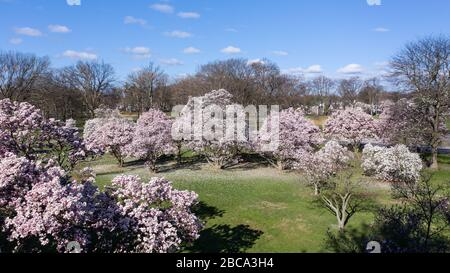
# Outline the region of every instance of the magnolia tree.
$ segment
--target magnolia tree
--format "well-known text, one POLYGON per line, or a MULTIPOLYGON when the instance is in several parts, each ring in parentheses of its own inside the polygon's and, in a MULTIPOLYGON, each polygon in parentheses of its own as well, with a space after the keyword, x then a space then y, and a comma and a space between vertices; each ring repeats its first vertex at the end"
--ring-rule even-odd
POLYGON ((320 195, 323 203, 330 213, 331 213, 337 218, 337 225, 339 232, 344 232, 347 225, 354 215, 364 209, 363 208, 365 199, 367 199, 367 194, 362 191, 364 185, 360 182, 357 182, 352 178, 353 174, 342 174, 332 181, 331 180, 329 188, 320 195))
POLYGON ((138 253, 171 252, 179 249, 181 244, 190 242, 198 238, 201 225, 195 215, 191 212, 191 208, 197 201, 197 195, 192 192, 174 190, 170 182, 162 178, 152 178, 149 183, 144 183, 136 176, 120 176, 114 179, 111 187, 102 192, 95 186, 91 170, 85 170, 83 181, 79 182, 73 180, 60 168, 51 163, 43 165, 15 155, 8 152, 0 162, 0 240, 5 239, 1 244, 4 252, 69 252, 68 246, 71 241, 80 245, 80 251, 85 252, 115 253, 122 252, 138 253))
POLYGON ((334 141, 330 141, 320 150, 314 153, 299 153, 296 161, 293 165, 294 169, 305 174, 308 183, 314 187, 315 194, 316 196, 320 194, 320 190, 328 183, 330 178, 336 175, 338 172, 343 170, 348 167, 353 155, 346 148, 334 141))
POLYGON ((107 192, 114 200, 120 214, 125 216, 127 227, 125 231, 126 237, 121 236, 126 251, 145 253, 163 253, 176 251, 182 243, 186 243, 191 242, 199 237, 199 231, 201 227, 199 220, 191 211, 192 206, 197 203, 198 195, 193 192, 181 191, 173 189, 171 182, 163 178, 152 178, 149 183, 143 183, 138 176, 118 176, 112 181, 112 186, 107 192), (132 237, 129 243, 127 237, 132 237))
POLYGON ((14 102, 7 99, 0 101, 0 157, 7 153, 13 153, 17 155, 25 157, 31 160, 41 160, 48 161, 52 159, 56 161, 62 167, 67 170, 72 169, 77 162, 86 158, 89 153, 86 148, 73 120, 69 120, 65 123, 54 119, 45 119, 41 111, 30 104, 14 102))
POLYGON ((135 124, 127 119, 121 117, 117 111, 101 109, 96 111, 97 118, 89 120, 86 122, 84 130, 84 138, 88 149, 96 152, 97 153, 102 153, 109 152, 115 157, 121 168, 124 164, 124 160, 128 147, 132 143, 135 128, 135 124))
POLYGON ((364 140, 377 138, 377 125, 373 117, 359 109, 348 108, 348 109, 336 112, 328 119, 325 125, 324 131, 327 136, 332 139, 350 145, 354 151, 358 150, 364 140))
POLYGON ((319 127, 316 126, 310 121, 305 118, 303 111, 290 108, 279 113, 279 117, 276 117, 277 121, 279 118, 279 131, 273 130, 270 128, 274 125, 272 121, 273 115, 270 115, 264 123, 259 134, 259 140, 256 146, 257 151, 261 153, 264 157, 268 159, 271 164, 281 170, 291 167, 292 163, 299 160, 298 154, 308 154, 315 151, 323 141, 319 127), (278 136, 279 140, 278 145, 273 147, 274 149, 268 152, 261 149, 266 140, 276 139, 278 136), (273 134, 277 134, 276 138, 273 134))
POLYGON ((370 176, 374 176, 378 179, 391 182, 414 183, 420 179, 420 174, 423 168, 423 164, 419 154, 411 153, 407 147, 403 145, 398 145, 391 148, 375 147, 371 145, 367 145, 363 151, 363 155, 362 160, 363 160, 362 167, 366 175, 370 176))
MULTIPOLYGON (((232 115, 236 114, 236 109, 239 106, 232 105, 232 95, 224 89, 208 93, 202 97, 196 97, 190 98, 187 104, 183 109, 180 116, 176 120, 173 126, 173 137, 178 143, 183 142, 194 151, 204 156, 213 167, 220 169, 224 169, 234 164, 239 161, 238 156, 240 152, 250 147, 248 140, 235 135, 235 126, 239 119, 232 119, 232 124, 227 124, 227 115, 231 116, 229 111, 231 108, 232 115), (234 132, 231 136, 227 134, 228 128, 234 132)), ((238 116, 244 111, 237 111, 238 116)), ((241 128, 243 135, 246 128, 241 128)))
POLYGON ((167 115, 160 111, 153 109, 143 114, 142 114, 137 123, 132 142, 127 148, 127 154, 133 157, 137 157, 146 161, 146 163, 151 171, 157 171, 156 164, 157 160, 163 155, 173 153, 174 149, 174 144, 172 140, 171 130, 172 128, 172 122, 167 115))

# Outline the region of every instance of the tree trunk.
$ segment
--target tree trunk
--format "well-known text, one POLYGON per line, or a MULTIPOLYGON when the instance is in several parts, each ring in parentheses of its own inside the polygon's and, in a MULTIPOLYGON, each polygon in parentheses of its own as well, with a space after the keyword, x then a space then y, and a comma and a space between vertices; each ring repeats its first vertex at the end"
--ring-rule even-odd
POLYGON ((339 220, 338 219, 338 224, 339 232, 343 233, 345 230, 345 221, 339 220))
POLYGON ((438 170, 439 169, 438 158, 438 148, 436 147, 432 147, 432 164, 430 168, 434 170, 438 170))
POLYGON ((179 165, 181 165, 182 161, 182 145, 183 144, 179 143, 177 145, 177 157, 176 155, 177 159, 176 157, 177 163, 179 165))
POLYGON ((279 160, 277 163, 277 169, 280 171, 284 171, 285 169, 285 164, 281 161, 283 160, 279 160))
POLYGON ((314 190, 315 190, 314 194, 315 196, 319 196, 320 194, 320 189, 318 185, 314 185, 314 190))

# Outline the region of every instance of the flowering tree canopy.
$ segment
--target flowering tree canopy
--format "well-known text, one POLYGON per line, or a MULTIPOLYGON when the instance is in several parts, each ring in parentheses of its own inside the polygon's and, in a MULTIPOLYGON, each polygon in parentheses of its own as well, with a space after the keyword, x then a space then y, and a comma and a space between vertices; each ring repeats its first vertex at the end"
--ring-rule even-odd
POLYGON ((113 180, 112 185, 108 192, 116 201, 119 212, 126 218, 128 226, 126 231, 131 234, 132 240, 129 247, 132 252, 151 253, 155 252, 160 253, 172 252, 178 249, 181 244, 192 241, 198 238, 201 226, 196 216, 191 212, 191 208, 197 201, 198 195, 192 192, 179 191, 172 188, 172 183, 162 178, 152 178, 149 183, 143 183, 137 176, 118 176, 113 180))
POLYGON ((143 114, 138 119, 132 142, 128 148, 127 154, 130 156, 137 157, 146 160, 147 164, 152 171, 156 171, 156 161, 163 155, 172 153, 174 150, 174 146, 171 133, 172 126, 172 122, 167 115, 160 111, 153 109, 143 114))
POLYGON ((377 125, 374 119, 371 115, 367 114, 360 109, 348 108, 348 109, 335 112, 327 121, 325 125, 324 131, 327 136, 334 140, 351 145, 353 149, 357 150, 364 140, 377 138, 377 125))
POLYGON ((412 183, 417 182, 420 178, 420 173, 423 168, 423 163, 419 155, 414 153, 411 153, 407 147, 403 145, 398 145, 391 148, 375 147, 369 144, 364 148, 362 160, 363 160, 362 166, 367 176, 374 176, 378 179, 391 182, 397 182, 412 183))
POLYGON ((313 186, 315 190, 315 195, 319 194, 322 187, 327 184, 329 179, 340 171, 348 167, 352 156, 348 149, 342 146, 338 143, 334 141, 330 141, 320 150, 314 153, 305 153, 305 152, 297 154, 297 159, 293 166, 295 170, 303 172, 306 176, 307 182, 313 186))
MULTIPOLYGON (((226 138, 227 126, 226 119, 227 110, 232 109, 233 105, 231 105, 232 95, 224 89, 212 91, 201 97, 196 97, 190 98, 187 104, 182 111, 180 116, 175 122, 173 128, 179 136, 175 139, 178 141, 183 140, 192 149, 196 152, 204 156, 212 166, 221 169, 225 168, 237 162, 240 151, 248 149, 250 145, 247 139, 231 138, 226 138)), ((237 121, 233 121, 234 126, 237 121)))
POLYGON ((110 152, 117 160, 120 166, 123 166, 124 160, 128 146, 132 142, 135 126, 133 122, 121 117, 116 111, 106 111, 102 110, 95 113, 99 113, 99 117, 86 121, 84 132, 84 138, 88 149, 96 152, 97 153, 101 153, 110 152))
POLYGON ((0 156, 10 152, 33 160, 38 159, 47 161, 53 158, 62 167, 68 170, 74 167, 75 164, 86 157, 88 153, 73 120, 69 120, 65 123, 54 119, 45 119, 41 111, 30 104, 14 102, 7 99, 0 101, 0 156))
POLYGON ((291 108, 281 112, 279 115, 279 132, 271 131, 272 121, 271 123, 272 115, 270 115, 263 125, 260 131, 260 140, 257 146, 257 150, 270 160, 271 164, 278 167, 280 169, 286 169, 294 161, 298 160, 298 154, 307 154, 315 151, 323 141, 321 134, 320 128, 315 125, 310 121, 305 118, 303 111, 291 108), (262 143, 265 139, 273 139, 272 134, 279 134, 279 145, 271 152, 264 152, 260 150, 262 143))
POLYGON ((196 193, 175 190, 169 181, 161 178, 154 178, 148 183, 142 183, 137 176, 118 176, 104 193, 92 184, 95 182, 89 170, 83 171, 86 175, 81 183, 71 180, 61 168, 50 165, 43 165, 8 153, 0 163, 0 240, 6 238, 8 242, 1 242, 3 247, 10 247, 12 252, 67 252, 68 243, 74 241, 80 244, 81 251, 106 253, 125 252, 138 253, 168 252, 177 250, 181 244, 195 240, 201 227, 199 221, 191 211, 191 207, 196 203, 197 197, 196 193))

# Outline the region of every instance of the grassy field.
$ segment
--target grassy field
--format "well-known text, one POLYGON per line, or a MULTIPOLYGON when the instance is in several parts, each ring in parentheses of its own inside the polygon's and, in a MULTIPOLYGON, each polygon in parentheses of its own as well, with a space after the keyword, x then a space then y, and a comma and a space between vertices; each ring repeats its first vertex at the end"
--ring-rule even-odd
MULTIPOLYGON (((108 185, 115 176, 122 174, 139 175, 145 183, 152 176, 164 177, 174 182, 175 188, 194 191, 199 194, 200 202, 196 212, 206 224, 205 228, 196 244, 185 251, 202 253, 209 252, 242 252, 257 253, 280 252, 329 252, 324 246, 327 230, 336 230, 336 219, 317 200, 312 194, 312 190, 304 183, 302 177, 295 173, 281 172, 260 163, 241 165, 233 169, 220 171, 210 169, 206 164, 197 162, 178 168, 171 162, 164 164, 158 174, 152 174, 147 170, 142 162, 129 162, 121 169, 111 156, 106 156, 98 160, 83 163, 81 167, 92 166, 97 174, 98 185, 102 188, 108 185)), ((373 199, 372 208, 358 214, 351 220, 349 227, 361 230, 366 224, 370 224, 377 208, 392 204, 389 185, 363 177, 361 170, 355 168, 355 179, 368 180, 370 186, 366 189, 373 199)), ((450 157, 440 157, 441 170, 434 174, 435 182, 444 183, 450 192, 450 187, 447 183, 450 179, 450 157)), ((310 117, 317 126, 324 126, 327 117, 310 117)), ((128 118, 135 118, 130 114, 128 118)))
MULTIPOLYGON (((185 167, 175 168, 172 163, 166 163, 158 174, 152 174, 139 162, 130 162, 123 168, 119 168, 113 159, 108 155, 96 161, 82 163, 83 167, 91 165, 97 173, 97 180, 100 187, 107 186, 114 177, 120 174, 132 174, 141 176, 145 182, 152 176, 162 176, 174 182, 175 188, 194 191, 199 194, 201 203, 196 209, 197 214, 205 221, 206 226, 196 244, 185 251, 198 253, 213 252, 247 252, 251 253, 286 252, 327 252, 324 246, 327 229, 335 230, 336 219, 316 201, 310 188, 302 182, 302 177, 293 173, 281 172, 258 163, 242 165, 230 170, 216 171, 201 163, 189 164, 185 167)), ((373 212, 378 207, 388 205, 392 202, 388 185, 371 180, 367 190, 374 200, 372 209, 358 214, 350 221, 350 227, 357 229, 373 221, 373 212)), ((450 178, 450 167, 448 158, 442 158, 442 170, 436 173, 435 180, 440 181, 450 178)), ((368 179, 363 177, 360 170, 355 169, 355 179, 368 179)))

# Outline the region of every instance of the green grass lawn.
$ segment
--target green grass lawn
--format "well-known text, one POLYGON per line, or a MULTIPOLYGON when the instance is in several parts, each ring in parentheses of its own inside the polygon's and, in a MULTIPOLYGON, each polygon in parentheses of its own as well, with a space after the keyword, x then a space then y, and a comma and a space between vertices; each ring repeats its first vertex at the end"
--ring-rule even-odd
MULTIPOLYGON (((207 165, 199 163, 190 165, 184 168, 171 168, 171 164, 164 165, 162 171, 157 174, 151 174, 140 163, 132 162, 123 168, 119 168, 111 157, 106 156, 96 161, 83 163, 83 167, 91 165, 97 173, 97 180, 100 187, 108 185, 113 178, 120 174, 133 174, 141 176, 145 182, 150 176, 162 176, 174 182, 175 188, 194 191, 199 194, 201 204, 196 208, 197 214, 207 223, 197 243, 185 252, 244 252, 253 253, 290 252, 294 253, 305 252, 327 252, 324 246, 327 229, 335 230, 336 218, 316 202, 311 189, 304 184, 301 177, 293 173, 281 172, 265 166, 253 165, 243 165, 235 169, 219 171, 209 169, 207 165)), ((370 193, 374 201, 372 210, 357 214, 350 222, 349 227, 359 229, 373 221, 373 212, 377 208, 391 203, 389 186, 372 180, 366 191, 370 193)), ((443 165, 443 169, 437 173, 435 179, 442 182, 450 177, 450 165, 443 165)), ((362 179, 361 170, 355 169, 355 179, 362 179)))

